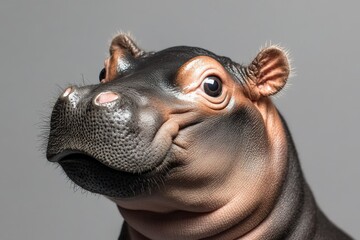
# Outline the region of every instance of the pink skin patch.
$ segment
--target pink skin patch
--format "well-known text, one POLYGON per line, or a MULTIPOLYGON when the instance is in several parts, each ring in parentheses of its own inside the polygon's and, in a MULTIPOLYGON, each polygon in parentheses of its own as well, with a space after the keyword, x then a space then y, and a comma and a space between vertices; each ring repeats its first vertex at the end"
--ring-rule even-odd
POLYGON ((100 93, 95 99, 95 104, 100 105, 105 104, 116 100, 120 97, 119 96, 117 93, 111 92, 102 92, 104 93, 100 93))
POLYGON ((72 92, 72 87, 68 87, 70 88, 67 88, 64 92, 62 96, 65 98, 66 97, 72 92))

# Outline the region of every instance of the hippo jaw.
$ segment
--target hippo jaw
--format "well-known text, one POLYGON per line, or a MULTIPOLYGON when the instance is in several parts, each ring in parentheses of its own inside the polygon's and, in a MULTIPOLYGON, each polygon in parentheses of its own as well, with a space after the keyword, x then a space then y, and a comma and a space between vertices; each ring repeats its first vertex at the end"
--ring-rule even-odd
POLYGON ((109 197, 124 198, 134 197, 138 195, 151 193, 151 189, 161 184, 169 173, 170 169, 175 169, 175 164, 170 164, 165 161, 161 164, 152 170, 140 173, 132 173, 116 170, 102 163, 95 158, 81 151, 66 150, 49 158, 50 161, 59 163, 69 178, 76 184, 82 188, 91 192, 105 195, 109 197))

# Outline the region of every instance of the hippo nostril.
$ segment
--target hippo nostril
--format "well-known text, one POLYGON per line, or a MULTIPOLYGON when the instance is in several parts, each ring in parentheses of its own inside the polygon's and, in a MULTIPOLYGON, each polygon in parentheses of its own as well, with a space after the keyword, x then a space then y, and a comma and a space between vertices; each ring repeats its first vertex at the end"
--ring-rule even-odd
POLYGON ((96 105, 101 105, 112 102, 116 100, 120 97, 117 93, 108 91, 110 92, 103 92, 97 95, 94 101, 96 105))
POLYGON ((63 98, 64 96, 64 98, 69 96, 73 91, 73 88, 72 87, 68 87, 64 92, 62 95, 63 98))

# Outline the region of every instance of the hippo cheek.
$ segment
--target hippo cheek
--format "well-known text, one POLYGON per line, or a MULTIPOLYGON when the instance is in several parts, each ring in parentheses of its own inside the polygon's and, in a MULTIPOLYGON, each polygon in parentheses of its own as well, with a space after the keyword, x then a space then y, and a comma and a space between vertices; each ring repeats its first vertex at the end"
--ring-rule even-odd
POLYGON ((193 160, 186 161, 192 156, 197 156, 195 161, 202 161, 212 156, 216 156, 217 161, 211 164, 229 164, 230 159, 235 159, 246 167, 252 168, 256 164, 256 159, 266 155, 268 147, 265 127, 262 121, 258 119, 260 114, 252 107, 244 106, 230 113, 209 117, 205 120, 201 119, 198 124, 193 125, 180 131, 178 136, 175 139, 175 143, 179 143, 185 150, 186 154, 184 158, 187 164, 193 162, 193 160), (253 159, 251 162, 249 159, 253 159))
MULTIPOLYGON (((174 154, 176 159, 181 162, 182 167, 173 172, 167 179, 165 189, 160 193, 170 202, 175 206, 188 211, 212 211, 223 206, 236 196, 241 195, 243 200, 240 204, 249 207, 253 207, 252 203, 258 203, 262 198, 268 194, 267 189, 262 187, 268 173, 266 160, 263 156, 267 154, 266 149, 268 148, 264 134, 264 129, 253 117, 253 110, 243 108, 229 115, 208 117, 206 120, 181 130, 175 139, 174 154), (242 125, 232 123, 241 121, 243 120, 242 125), (248 199, 244 196, 251 196, 248 199)), ((119 203, 122 207, 123 202, 119 203)))

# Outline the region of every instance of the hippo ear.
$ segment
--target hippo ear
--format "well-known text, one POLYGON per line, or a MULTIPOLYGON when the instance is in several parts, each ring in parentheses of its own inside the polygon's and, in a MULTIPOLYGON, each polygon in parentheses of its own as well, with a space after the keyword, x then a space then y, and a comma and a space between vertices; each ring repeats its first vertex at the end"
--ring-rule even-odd
POLYGON ((137 58, 142 56, 146 54, 146 52, 139 48, 135 42, 129 34, 121 33, 116 36, 113 39, 111 43, 110 52, 111 55, 111 47, 114 46, 120 47, 122 49, 129 52, 134 58, 137 58))
POLYGON ((119 76, 132 68, 136 63, 136 58, 147 56, 148 53, 139 48, 133 39, 127 34, 121 33, 113 38, 109 50, 110 56, 106 59, 104 64, 105 66, 101 71, 99 75, 99 79, 101 83, 105 83, 111 81, 115 79, 119 76))
POLYGON ((285 85, 290 73, 290 66, 286 51, 277 46, 271 46, 261 50, 256 57, 248 67, 246 71, 250 81, 249 88, 250 86, 251 96, 258 98, 261 96, 269 96, 275 94, 281 90, 285 85))

